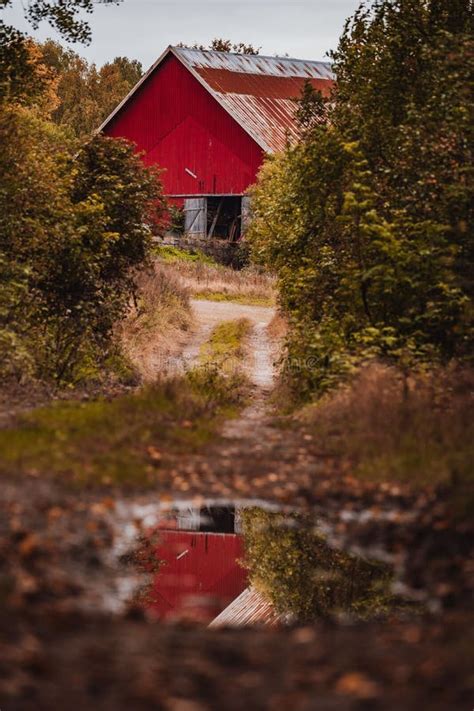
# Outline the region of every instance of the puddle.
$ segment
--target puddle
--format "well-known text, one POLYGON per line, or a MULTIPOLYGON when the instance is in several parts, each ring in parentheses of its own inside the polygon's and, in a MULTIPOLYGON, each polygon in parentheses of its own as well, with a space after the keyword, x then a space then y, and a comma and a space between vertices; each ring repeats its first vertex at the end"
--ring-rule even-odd
POLYGON ((284 509, 264 501, 247 500, 229 501, 208 499, 197 501, 182 501, 144 507, 133 511, 135 546, 130 554, 131 529, 125 529, 121 547, 130 551, 120 557, 128 569, 128 586, 122 583, 122 590, 130 592, 130 578, 135 580, 135 591, 125 602, 142 608, 150 618, 167 623, 186 622, 199 623, 212 627, 260 625, 273 626, 310 622, 320 618, 365 619, 396 614, 405 615, 414 611, 414 604, 400 596, 390 565, 329 547, 324 531, 312 517, 290 508, 284 509), (139 532, 137 543, 137 519, 139 532))

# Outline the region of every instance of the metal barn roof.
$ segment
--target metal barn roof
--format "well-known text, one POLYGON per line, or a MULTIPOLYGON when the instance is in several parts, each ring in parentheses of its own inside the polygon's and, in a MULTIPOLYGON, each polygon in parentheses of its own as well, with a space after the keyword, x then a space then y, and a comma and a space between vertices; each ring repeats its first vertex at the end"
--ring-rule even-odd
POLYGON ((271 153, 284 149, 287 140, 297 138, 297 131, 294 120, 295 100, 300 97, 305 81, 309 80, 313 86, 328 95, 335 78, 329 63, 278 57, 269 57, 257 55, 246 55, 175 47, 171 51, 194 73, 221 104, 264 150, 271 153))
POLYGON ((238 627, 252 625, 264 625, 275 626, 279 624, 283 624, 286 620, 284 616, 278 614, 272 604, 259 592, 254 587, 250 586, 244 590, 241 594, 210 623, 209 627, 213 628, 220 627, 238 627))
POLYGON ((284 149, 287 141, 298 138, 294 119, 295 101, 301 94, 305 81, 309 80, 313 86, 328 95, 335 80, 330 63, 282 57, 272 57, 257 55, 249 55, 175 47, 169 47, 101 126, 101 131, 130 99, 136 91, 157 68, 170 53, 177 57, 217 101, 266 152, 273 153, 284 149))
POLYGON ((297 77, 321 79, 334 79, 330 63, 282 57, 230 53, 218 51, 193 49, 182 47, 172 47, 173 51, 195 67, 200 67, 224 70, 247 74, 258 74, 268 76, 276 76, 297 77))

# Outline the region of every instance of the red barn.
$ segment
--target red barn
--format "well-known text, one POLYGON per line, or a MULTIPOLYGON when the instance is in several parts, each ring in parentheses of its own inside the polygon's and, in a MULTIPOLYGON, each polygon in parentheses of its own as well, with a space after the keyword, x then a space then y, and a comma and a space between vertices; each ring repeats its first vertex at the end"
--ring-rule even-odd
POLYGON ((284 58, 247 55, 173 47, 168 48, 100 127, 106 135, 130 139, 143 154, 146 164, 156 164, 162 168, 165 193, 176 204, 185 206, 185 231, 191 235, 238 239, 246 209, 245 192, 255 181, 265 154, 278 152, 297 135, 294 118, 296 100, 301 94, 304 82, 308 80, 327 97, 335 80, 329 63, 284 58))

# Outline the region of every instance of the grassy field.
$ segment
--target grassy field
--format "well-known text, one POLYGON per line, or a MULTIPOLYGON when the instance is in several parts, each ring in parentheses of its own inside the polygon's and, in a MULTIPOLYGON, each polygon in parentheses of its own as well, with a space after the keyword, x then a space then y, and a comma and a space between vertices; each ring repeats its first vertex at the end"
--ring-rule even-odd
POLYGON ((206 263, 212 265, 217 265, 217 262, 210 256, 199 250, 191 251, 182 249, 172 245, 165 245, 159 246, 155 249, 155 255, 162 261, 169 263, 173 263, 185 261, 192 263, 206 263))
POLYGON ((144 387, 132 394, 120 396, 110 400, 100 399, 88 402, 57 402, 19 416, 11 427, 0 431, 0 472, 4 474, 24 474, 34 477, 59 477, 66 483, 76 485, 153 485, 159 476, 159 471, 167 452, 183 452, 194 451, 209 441, 219 428, 222 421, 236 413, 245 398, 246 388, 244 379, 237 375, 224 377, 215 369, 199 369, 188 373, 185 377, 162 381, 144 387))
MULTIPOLYGON (((169 356, 180 352, 192 322, 188 286, 183 285, 182 271, 194 276, 204 268, 221 279, 229 272, 237 285, 241 279, 240 274, 201 259, 184 261, 181 254, 167 254, 167 261, 157 260, 151 269, 139 275, 137 297, 131 313, 118 329, 126 360, 138 373, 142 386, 132 392, 96 397, 90 400, 64 399, 18 414, 0 434, 0 472, 4 474, 24 474, 34 477, 58 477, 69 484, 83 485, 146 485, 155 483, 167 453, 194 451, 210 440, 217 432, 223 420, 234 415, 245 401, 248 386, 240 368, 245 352, 245 342, 251 330, 251 323, 244 319, 219 324, 202 346, 197 367, 183 376, 171 378, 159 377, 167 371, 163 366, 169 356)), ((254 284, 265 285, 265 278, 254 276, 254 284)), ((251 281, 249 276, 243 280, 248 289, 251 281)))

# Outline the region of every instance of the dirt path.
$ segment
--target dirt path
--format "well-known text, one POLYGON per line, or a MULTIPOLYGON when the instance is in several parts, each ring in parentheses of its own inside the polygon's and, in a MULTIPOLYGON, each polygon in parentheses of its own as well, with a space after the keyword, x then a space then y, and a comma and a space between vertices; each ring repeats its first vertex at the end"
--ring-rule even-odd
MULTIPOLYGON (((280 345, 269 337, 268 327, 277 312, 275 308, 246 305, 230 302, 217 302, 202 300, 192 300, 191 304, 194 312, 196 325, 193 338, 184 349, 182 360, 186 367, 194 365, 198 359, 201 346, 209 337, 213 328, 221 322, 246 318, 252 323, 252 330, 247 347, 247 358, 242 368, 254 386, 251 403, 243 411, 237 419, 228 421, 223 427, 222 436, 224 440, 236 440, 240 442, 267 439, 269 434, 269 425, 267 413, 267 397, 274 382, 276 371, 275 365, 280 345)), ((235 451, 234 456, 239 456, 239 452, 235 451)))
POLYGON ((245 369, 251 381, 260 388, 270 388, 274 379, 274 347, 268 338, 267 329, 276 312, 274 308, 246 305, 230 302, 219 302, 195 299, 191 301, 195 322, 195 326, 193 336, 184 349, 180 359, 186 368, 195 365, 202 345, 209 337, 213 329, 222 322, 245 318, 250 320, 253 326, 252 334, 250 339, 248 360, 245 369))

